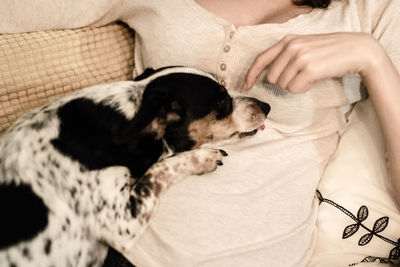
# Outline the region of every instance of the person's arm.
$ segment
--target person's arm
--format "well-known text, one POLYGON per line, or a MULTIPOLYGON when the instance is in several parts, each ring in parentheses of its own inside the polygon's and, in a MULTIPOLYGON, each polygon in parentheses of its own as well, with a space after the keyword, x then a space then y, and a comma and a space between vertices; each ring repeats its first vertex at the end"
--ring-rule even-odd
POLYGON ((12 33, 29 32, 41 30, 76 28, 87 26, 96 23, 97 26, 103 25, 111 22, 117 20, 121 10, 119 8, 124 0, 1 0, 0 7, 0 33, 12 33), (100 20, 100 25, 97 24, 100 20))
POLYGON ((399 204, 400 204, 400 75, 384 51, 375 51, 378 53, 370 56, 375 58, 369 74, 363 75, 363 83, 367 86, 370 97, 382 127, 385 140, 389 173, 391 177, 396 197, 399 204))
POLYGON ((383 47, 372 35, 363 33, 333 33, 317 35, 288 35, 279 42, 266 50, 256 58, 248 73, 244 88, 248 90, 253 86, 257 78, 267 65, 271 65, 266 76, 269 82, 277 84, 283 89, 295 93, 302 93, 308 91, 317 80, 328 78, 341 77, 347 74, 359 74, 367 88, 381 124, 384 134, 390 173, 398 202, 400 202, 400 75, 383 47))

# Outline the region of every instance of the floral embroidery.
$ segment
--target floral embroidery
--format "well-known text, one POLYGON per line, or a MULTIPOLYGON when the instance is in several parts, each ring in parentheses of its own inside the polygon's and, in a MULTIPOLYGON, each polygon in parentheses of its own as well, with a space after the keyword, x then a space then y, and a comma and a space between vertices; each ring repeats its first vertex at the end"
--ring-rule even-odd
MULTIPOLYGON (((320 204, 325 203, 329 204, 338 209, 351 218, 355 223, 347 226, 344 230, 342 235, 342 239, 346 239, 349 238, 361 229, 365 230, 367 232, 359 239, 358 244, 360 246, 364 246, 371 242, 374 237, 382 240, 394 246, 394 247, 390 252, 387 258, 369 256, 363 259, 361 262, 377 262, 391 264, 399 263, 400 255, 400 238, 396 241, 391 240, 383 236, 381 233, 385 230, 389 223, 389 217, 385 216, 380 218, 376 220, 371 230, 363 223, 367 218, 369 214, 368 208, 365 205, 361 206, 356 215, 353 214, 345 208, 331 200, 324 198, 321 193, 317 189, 316 193, 319 200, 320 204)), ((348 266, 354 266, 359 263, 353 263, 348 266)))

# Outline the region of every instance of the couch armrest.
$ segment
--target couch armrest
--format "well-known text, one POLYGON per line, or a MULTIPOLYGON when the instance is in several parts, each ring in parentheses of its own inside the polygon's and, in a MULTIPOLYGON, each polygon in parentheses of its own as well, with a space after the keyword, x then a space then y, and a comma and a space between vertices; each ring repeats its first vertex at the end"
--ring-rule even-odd
POLYGON ((21 115, 29 110, 45 104, 54 98, 93 85, 108 82, 131 79, 134 66, 134 32, 123 24, 116 23, 97 28, 85 28, 69 30, 43 31, 18 34, 0 34, 0 133, 8 127, 21 115))

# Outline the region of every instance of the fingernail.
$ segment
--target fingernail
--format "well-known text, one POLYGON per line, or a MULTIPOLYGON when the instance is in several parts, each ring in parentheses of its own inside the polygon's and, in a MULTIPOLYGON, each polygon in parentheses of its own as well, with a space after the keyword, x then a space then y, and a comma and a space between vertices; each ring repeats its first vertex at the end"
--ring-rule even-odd
POLYGON ((247 81, 246 81, 243 87, 243 90, 248 90, 248 88, 249 86, 247 81))

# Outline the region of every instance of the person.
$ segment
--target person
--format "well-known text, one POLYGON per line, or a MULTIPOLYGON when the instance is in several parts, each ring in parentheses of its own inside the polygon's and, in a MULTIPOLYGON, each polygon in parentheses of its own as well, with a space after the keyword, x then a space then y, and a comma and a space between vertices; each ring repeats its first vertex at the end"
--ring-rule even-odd
POLYGON ((400 88, 400 23, 397 18, 400 10, 400 2, 396 0, 306 0, 302 1, 282 0, 162 0, 65 1, 43 0, 39 2, 7 0, 0 8, 0 32, 15 32, 103 25, 118 20, 123 21, 135 30, 135 73, 139 73, 148 67, 156 68, 171 65, 183 65, 198 68, 214 74, 220 83, 232 92, 254 97, 269 103, 272 108, 266 123, 266 128, 251 139, 239 144, 226 145, 224 149, 231 155, 224 161, 224 167, 206 176, 190 177, 175 185, 165 194, 147 229, 125 257, 138 266, 306 266, 313 252, 316 234, 315 224, 318 208, 315 190, 326 166, 338 143, 338 132, 345 127, 347 116, 353 105, 370 96, 384 132, 389 169, 397 197, 400 202, 400 138, 400 88))

